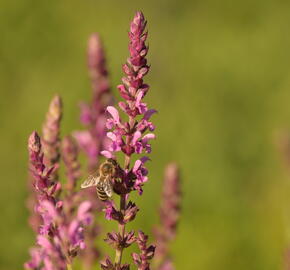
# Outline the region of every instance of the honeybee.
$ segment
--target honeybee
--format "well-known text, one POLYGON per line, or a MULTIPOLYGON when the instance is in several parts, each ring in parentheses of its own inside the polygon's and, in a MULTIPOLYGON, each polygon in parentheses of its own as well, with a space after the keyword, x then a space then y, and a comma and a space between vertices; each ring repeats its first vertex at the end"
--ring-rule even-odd
POLYGON ((81 184, 81 188, 85 188, 89 187, 96 186, 97 194, 100 200, 104 201, 108 200, 108 198, 112 197, 113 191, 112 178, 114 178, 118 164, 117 163, 114 159, 108 159, 100 165, 98 170, 96 174, 89 175, 87 179, 81 184))

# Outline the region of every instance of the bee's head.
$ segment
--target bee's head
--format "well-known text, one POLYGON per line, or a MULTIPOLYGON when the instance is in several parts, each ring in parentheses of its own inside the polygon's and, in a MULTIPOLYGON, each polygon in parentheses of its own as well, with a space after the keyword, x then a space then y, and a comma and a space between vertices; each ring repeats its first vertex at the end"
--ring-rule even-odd
POLYGON ((109 160, 108 161, 102 164, 101 166, 101 170, 104 175, 114 174, 115 170, 115 168, 114 163, 109 160))

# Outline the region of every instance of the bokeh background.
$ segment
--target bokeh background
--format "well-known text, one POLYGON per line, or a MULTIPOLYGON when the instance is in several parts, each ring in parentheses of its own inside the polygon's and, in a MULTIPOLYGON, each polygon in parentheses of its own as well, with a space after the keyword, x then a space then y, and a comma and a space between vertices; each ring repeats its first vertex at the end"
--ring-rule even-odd
POLYGON ((151 87, 151 92, 146 98, 151 107, 155 108, 160 112, 154 118, 157 128, 158 139, 153 144, 150 167, 151 181, 146 185, 144 196, 136 198, 142 210, 132 226, 150 232, 152 225, 157 222, 157 212, 163 169, 167 162, 175 160, 180 164, 182 172, 183 210, 177 239, 172 245, 172 253, 177 269, 220 270, 270 270, 283 269, 286 248, 290 245, 290 185, 289 172, 276 146, 281 130, 290 128, 290 2, 285 0, 211 0, 149 0, 145 1, 91 0, 10 1, 0 0, 0 7, 0 162, 1 166, 0 195, 0 270, 22 269, 22 264, 28 257, 27 249, 34 242, 34 237, 27 223, 28 212, 25 207, 27 168, 26 140, 32 130, 40 130, 49 101, 55 93, 59 93, 64 101, 65 110, 62 128, 62 135, 80 127, 78 120, 78 104, 80 100, 90 100, 90 86, 86 66, 86 45, 89 34, 98 31, 102 36, 106 49, 111 81, 114 91, 122 76, 121 67, 127 56, 127 31, 134 12, 139 9, 143 11, 148 20, 151 72, 146 78, 151 87))

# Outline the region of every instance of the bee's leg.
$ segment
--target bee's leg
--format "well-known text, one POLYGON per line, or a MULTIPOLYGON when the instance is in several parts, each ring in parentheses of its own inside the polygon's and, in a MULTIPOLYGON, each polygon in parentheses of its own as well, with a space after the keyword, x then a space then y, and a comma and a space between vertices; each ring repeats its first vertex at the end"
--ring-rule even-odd
POLYGON ((118 183, 121 183, 123 181, 119 178, 114 178, 114 181, 118 183))

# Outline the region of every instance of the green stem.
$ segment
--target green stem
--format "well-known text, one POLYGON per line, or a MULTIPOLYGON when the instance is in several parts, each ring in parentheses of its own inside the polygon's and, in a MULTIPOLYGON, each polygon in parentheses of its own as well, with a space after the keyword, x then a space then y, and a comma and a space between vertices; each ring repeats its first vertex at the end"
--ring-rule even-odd
MULTIPOLYGON (((116 250, 115 259, 115 263, 117 267, 117 268, 115 269, 119 269, 118 267, 120 267, 122 259, 123 251, 123 247, 121 247, 116 250)), ((120 210, 124 215, 126 204, 126 199, 124 194, 123 193, 120 197, 120 210)), ((125 224, 119 224, 119 232, 123 240, 125 233, 125 224)))
POLYGON ((67 270, 72 270, 72 265, 71 264, 67 264, 67 270))
MULTIPOLYGON (((119 270, 121 265, 122 260, 123 250, 124 249, 122 246, 117 249, 116 248, 115 259, 115 265, 117 270, 119 270)), ((126 194, 121 194, 120 197, 120 211, 123 215, 125 214, 126 206, 126 194)), ((118 228, 119 230, 119 234, 120 234, 122 239, 124 239, 125 233, 125 224, 119 224, 118 228)), ((129 170, 130 166, 131 157, 130 155, 126 155, 125 157, 125 161, 124 168, 128 170, 129 170)), ((129 119, 129 123, 131 131, 132 130, 135 124, 135 122, 134 118, 130 116, 129 119)), ((126 140, 126 144, 129 145, 132 138, 131 139, 131 135, 127 135, 126 140)))

